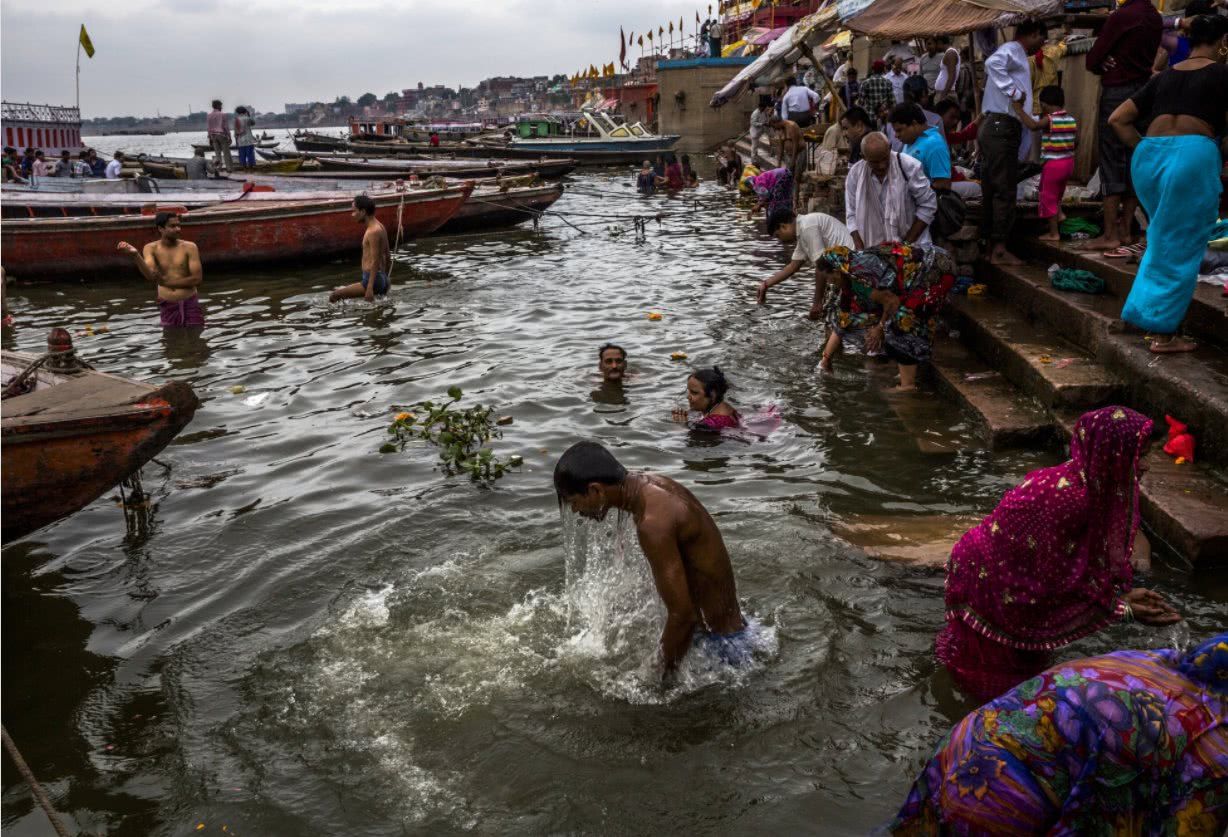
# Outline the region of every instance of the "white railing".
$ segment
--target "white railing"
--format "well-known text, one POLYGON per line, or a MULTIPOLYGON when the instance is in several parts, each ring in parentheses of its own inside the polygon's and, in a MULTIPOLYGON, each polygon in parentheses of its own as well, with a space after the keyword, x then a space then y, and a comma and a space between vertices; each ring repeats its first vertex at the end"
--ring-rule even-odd
POLYGON ((79 108, 67 106, 39 105, 27 103, 16 103, 4 101, 2 105, 2 114, 0 118, 6 121, 27 121, 43 123, 70 125, 79 125, 81 121, 79 108))

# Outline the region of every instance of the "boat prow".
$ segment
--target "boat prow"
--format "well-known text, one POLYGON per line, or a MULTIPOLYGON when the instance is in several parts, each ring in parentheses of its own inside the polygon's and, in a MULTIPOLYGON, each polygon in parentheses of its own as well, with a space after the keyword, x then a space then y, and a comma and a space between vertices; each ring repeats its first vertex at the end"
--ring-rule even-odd
POLYGON ((133 474, 166 447, 190 421, 200 403, 190 385, 180 382, 154 385, 84 368, 75 358, 67 331, 53 328, 48 343, 50 356, 35 370, 24 375, 26 391, 9 396, 8 390, 40 357, 20 352, 2 351, 2 382, 5 388, 2 424, 2 541, 17 539, 78 511, 133 474))

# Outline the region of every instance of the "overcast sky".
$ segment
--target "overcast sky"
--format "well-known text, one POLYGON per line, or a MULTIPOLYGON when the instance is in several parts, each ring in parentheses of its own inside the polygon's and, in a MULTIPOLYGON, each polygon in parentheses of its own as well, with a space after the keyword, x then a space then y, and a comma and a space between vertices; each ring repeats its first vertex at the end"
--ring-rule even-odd
POLYGON ((688 35, 693 32, 696 10, 707 16, 708 0, 397 0, 297 0, 288 3, 275 0, 67 0, 0 0, 1 89, 5 100, 71 105, 74 100, 75 45, 80 24, 85 23, 97 52, 93 59, 81 58, 81 104, 83 116, 178 115, 205 108, 212 98, 250 103, 261 111, 282 110, 284 102, 331 101, 340 94, 355 98, 368 90, 379 95, 424 83, 472 86, 487 76, 571 73, 584 66, 617 60, 619 25, 637 33, 684 18, 688 35))

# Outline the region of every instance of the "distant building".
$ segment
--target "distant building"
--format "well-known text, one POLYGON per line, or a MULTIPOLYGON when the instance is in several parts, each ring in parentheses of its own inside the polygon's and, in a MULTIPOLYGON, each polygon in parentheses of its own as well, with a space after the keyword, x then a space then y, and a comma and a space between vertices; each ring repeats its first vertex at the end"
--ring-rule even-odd
POLYGON ((305 112, 312 108, 312 103, 286 103, 284 106, 284 113, 290 115, 305 112))

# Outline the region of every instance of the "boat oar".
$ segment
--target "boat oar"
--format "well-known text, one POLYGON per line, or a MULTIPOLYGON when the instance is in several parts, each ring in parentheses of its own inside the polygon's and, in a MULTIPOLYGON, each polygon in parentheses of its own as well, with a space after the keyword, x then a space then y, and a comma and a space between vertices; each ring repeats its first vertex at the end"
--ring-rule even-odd
POLYGON ((0 723, 0 732, 5 750, 13 761, 49 820, 53 828, 59 837, 69 837, 69 833, 53 808, 41 785, 36 779, 15 745, 5 727, 0 723))

